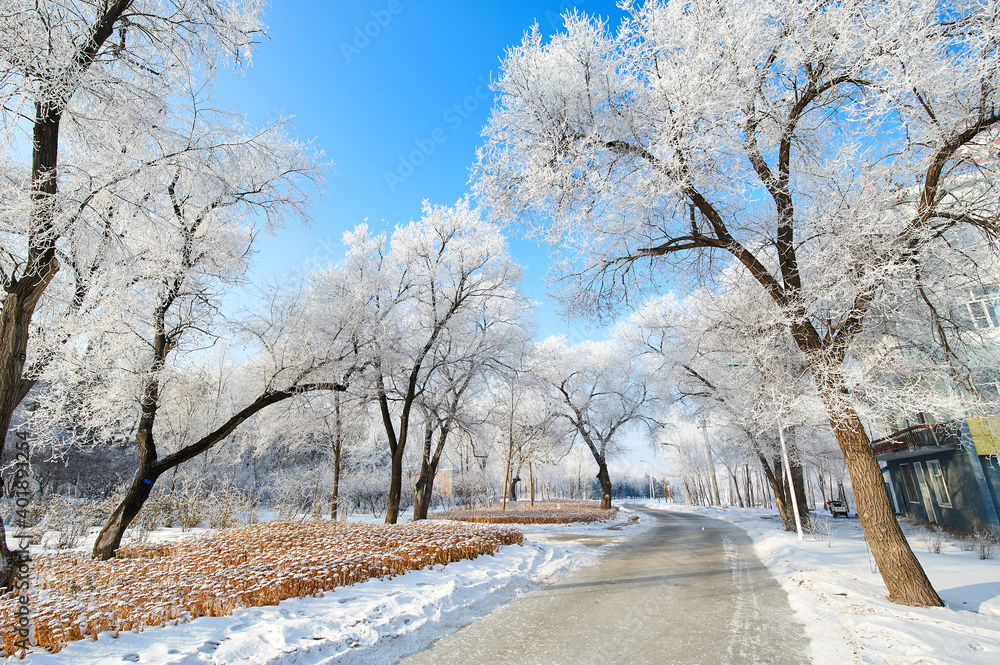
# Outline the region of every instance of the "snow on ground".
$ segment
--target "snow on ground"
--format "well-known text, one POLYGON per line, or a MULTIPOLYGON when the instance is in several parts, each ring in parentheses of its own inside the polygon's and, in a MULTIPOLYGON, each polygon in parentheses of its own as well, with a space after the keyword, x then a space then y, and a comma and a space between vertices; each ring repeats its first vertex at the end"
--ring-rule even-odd
POLYGON ((813 513, 833 528, 829 537, 809 534, 800 542, 795 533, 785 532, 775 511, 752 509, 709 509, 650 502, 647 507, 698 513, 732 522, 746 531, 753 538, 758 556, 787 591, 792 606, 811 640, 812 660, 816 665, 851 663, 870 665, 994 665, 1000 662, 1000 558, 980 561, 975 552, 962 551, 955 542, 945 539, 940 555, 929 552, 915 524, 902 524, 913 549, 947 608, 910 608, 887 601, 887 591, 877 572, 857 519, 834 519, 823 513, 813 513))
MULTIPOLYGON (((515 525, 525 530, 525 546, 506 546, 496 556, 486 556, 340 588, 319 597, 286 600, 277 606, 243 609, 228 617, 203 617, 184 624, 148 629, 141 633, 102 634, 97 641, 74 641, 58 654, 36 649, 21 663, 61 665, 107 665, 134 662, 153 665, 194 665, 247 663, 285 665, 355 664, 374 665, 394 663, 402 656, 427 648, 437 639, 481 617, 528 592, 555 581, 581 567, 593 563, 610 548, 644 530, 649 524, 630 522, 631 511, 621 510, 616 520, 586 524, 554 525, 515 525)), ((181 537, 176 530, 165 530, 150 537, 151 541, 181 537)))

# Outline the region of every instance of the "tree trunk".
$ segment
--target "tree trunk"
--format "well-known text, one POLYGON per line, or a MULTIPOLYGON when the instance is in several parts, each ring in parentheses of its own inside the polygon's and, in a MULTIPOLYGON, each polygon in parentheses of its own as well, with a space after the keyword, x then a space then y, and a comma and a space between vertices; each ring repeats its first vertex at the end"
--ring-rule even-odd
POLYGON ((797 503, 800 514, 800 518, 804 526, 808 523, 809 515, 808 502, 805 494, 803 478, 804 478, 803 468, 800 466, 790 466, 792 481, 792 485, 784 484, 783 504, 791 514, 792 528, 794 528, 794 513, 792 504, 793 494, 797 503))
MULTIPOLYGON (((58 270, 59 264, 55 254, 57 241, 60 235, 53 222, 55 201, 58 190, 58 158, 61 118, 63 107, 54 103, 36 103, 33 125, 31 184, 31 204, 26 262, 22 276, 18 279, 11 273, 0 313, 0 459, 4 452, 6 437, 14 411, 27 392, 23 377, 31 321, 37 304, 58 270)), ((118 21, 133 0, 117 0, 100 13, 71 59, 77 77, 90 68, 104 43, 113 33, 118 21)), ((0 554, 5 562, 11 561, 12 554, 7 549, 4 524, 0 518, 0 554)), ((61 80, 67 71, 39 73, 41 85, 61 80)), ((0 592, 9 588, 7 581, 0 579, 0 592)), ((73 90, 65 90, 65 102, 72 96, 73 90)))
POLYGON ((335 392, 334 396, 335 418, 335 424, 333 450, 334 458, 334 472, 333 485, 331 495, 331 521, 337 521, 339 514, 339 488, 341 469, 343 439, 340 394, 339 392, 335 392))
POLYGON ((702 428, 706 450, 707 460, 710 474, 711 488, 713 492, 715 503, 722 508, 722 503, 719 490, 716 472, 712 452, 707 433, 707 423, 703 418, 702 428))
MULTIPOLYGON (((421 492, 421 500, 417 502, 416 495, 414 502, 414 520, 427 518, 432 499, 434 482, 444 448, 450 432, 450 425, 446 422, 440 426, 438 440, 432 455, 430 449, 431 435, 425 435, 425 453, 422 461, 420 477, 417 482, 421 492)), ((428 429, 432 433, 433 429, 428 429)))
POLYGON ((736 475, 731 474, 732 481, 732 485, 735 492, 739 508, 743 508, 746 507, 738 485, 738 481, 736 475))
POLYGON ((331 520, 336 521, 339 516, 339 488, 341 469, 341 450, 339 446, 334 450, 334 473, 333 484, 331 492, 331 520))
POLYGON ((534 506, 535 500, 535 486, 534 482, 533 475, 532 461, 529 459, 527 463, 529 472, 529 482, 530 504, 532 506, 534 506))
POLYGON ((403 446, 397 446, 396 451, 391 455, 390 476, 390 485, 389 489, 385 522, 387 524, 396 524, 398 521, 400 509, 402 487, 403 455, 403 446))
POLYGON ((413 385, 415 381, 411 375, 411 389, 405 400, 401 414, 398 438, 392 419, 388 404, 388 399, 379 376, 379 393, 378 398, 381 416, 388 440, 391 455, 390 474, 390 480, 385 521, 386 524, 396 524, 398 520, 402 488, 402 463, 408 431, 408 420, 409 410, 412 403, 413 385))
POLYGON ((420 471, 414 486, 414 504, 413 521, 427 519, 431 498, 433 478, 434 473, 431 469, 431 448, 433 440, 433 426, 427 423, 424 430, 424 446, 420 471))
MULTIPOLYGON (((803 526, 807 525, 810 518, 809 502, 806 494, 804 470, 800 460, 800 455, 795 440, 795 430, 793 426, 786 431, 786 447, 788 453, 792 480, 792 488, 794 492, 803 526)), ((789 508, 791 506, 791 497, 790 492, 787 498, 789 508)))
POLYGON ((125 532, 135 518, 139 513, 147 500, 159 475, 154 468, 155 464, 141 464, 124 498, 116 507, 103 526, 98 536, 93 549, 93 558, 99 560, 107 560, 112 559, 119 548, 125 532))
POLYGON ((505 474, 502 495, 501 509, 505 510, 507 502, 511 467, 511 456, 510 452, 507 457, 505 468, 505 474))
POLYGON ((414 507, 413 521, 427 519, 432 498, 434 478, 436 474, 434 469, 428 464, 422 462, 420 473, 415 484, 414 507))
POLYGON ((157 479, 165 473, 205 452, 228 437, 243 422, 266 407, 302 393, 318 390, 345 390, 344 385, 318 383, 301 385, 283 390, 264 393, 247 406, 232 416, 221 426, 197 441, 157 461, 151 430, 141 426, 136 436, 140 451, 139 467, 128 491, 106 522, 99 535, 93 551, 93 558, 106 561, 115 555, 125 531, 141 510, 152 490, 157 479))
POLYGON ((607 510, 612 508, 612 487, 607 466, 604 461, 599 461, 599 471, 597 475, 601 490, 601 508, 607 510))
POLYGON ((846 388, 836 384, 832 377, 820 382, 820 392, 830 415, 830 421, 844 457, 854 490, 857 513, 874 559, 889 592, 889 601, 911 606, 943 606, 943 602, 934 589, 901 530, 888 495, 880 468, 868 436, 855 410, 847 403, 849 399, 846 388))
POLYGON ((775 460, 773 468, 763 453, 758 451, 758 457, 774 498, 775 505, 783 521, 786 532, 795 530, 794 512, 790 504, 782 471, 780 460, 775 460))
POLYGON ((684 480, 684 484, 685 492, 687 496, 688 502, 689 505, 693 506, 697 505, 695 502, 687 477, 685 475, 684 480))
MULTIPOLYGON (((39 267, 45 271, 40 275, 25 274, 8 290, 0 312, 0 458, 3 454, 7 434, 13 414, 24 395, 22 378, 26 356, 30 324, 38 301, 58 270, 58 263, 54 255, 39 267)), ((6 532, 2 517, 0 517, 0 568, 7 573, 0 572, 0 591, 10 589, 17 567, 16 554, 7 549, 6 532)), ((3 487, 0 483, 0 498, 3 494, 3 487)))

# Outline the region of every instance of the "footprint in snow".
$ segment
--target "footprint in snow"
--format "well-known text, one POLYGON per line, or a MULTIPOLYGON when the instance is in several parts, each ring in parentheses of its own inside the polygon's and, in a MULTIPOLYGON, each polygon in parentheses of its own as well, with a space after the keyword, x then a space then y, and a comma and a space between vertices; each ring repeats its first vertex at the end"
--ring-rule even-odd
POLYGON ((137 653, 130 653, 123 656, 121 660, 128 662, 138 662, 140 659, 140 655, 137 653))
POLYGON ((215 641, 208 641, 196 649, 199 652, 207 654, 213 653, 220 645, 220 643, 215 641))

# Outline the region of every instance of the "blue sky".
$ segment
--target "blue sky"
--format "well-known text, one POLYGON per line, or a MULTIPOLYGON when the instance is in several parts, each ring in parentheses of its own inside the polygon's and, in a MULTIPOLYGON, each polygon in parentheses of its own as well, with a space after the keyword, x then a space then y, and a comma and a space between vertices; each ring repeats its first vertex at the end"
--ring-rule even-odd
MULTIPOLYGON (((290 227, 259 241, 255 272, 261 278, 271 278, 302 267, 307 261, 340 257, 342 233, 368 218, 370 226, 393 225, 420 217, 422 200, 451 205, 467 192, 469 173, 494 96, 487 86, 508 47, 519 43, 524 33, 535 21, 547 35, 561 29, 560 15, 572 7, 618 21, 622 14, 613 0, 489 0, 420 2, 416 0, 275 0, 264 14, 270 40, 260 44, 242 77, 222 72, 216 94, 217 104, 244 113, 253 125, 282 114, 294 116, 299 138, 314 139, 334 165, 310 228, 290 227)), ((572 342, 602 335, 586 322, 559 322, 543 294, 548 250, 512 237, 512 252, 527 269, 524 288, 531 297, 544 302, 539 311, 540 336, 563 332, 572 342)))

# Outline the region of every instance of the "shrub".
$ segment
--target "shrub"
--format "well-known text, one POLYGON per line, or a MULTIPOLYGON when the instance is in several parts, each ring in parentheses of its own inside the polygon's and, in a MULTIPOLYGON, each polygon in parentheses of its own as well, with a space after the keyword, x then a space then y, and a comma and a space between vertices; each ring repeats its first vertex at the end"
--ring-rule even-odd
POLYGON ((252 499, 249 495, 235 488, 230 488, 210 493, 208 499, 208 525, 214 529, 219 529, 252 524, 257 521, 252 499))
POLYGON ((832 547, 835 531, 832 519, 827 519, 813 515, 809 519, 805 530, 812 535, 817 541, 823 541, 827 542, 828 546, 832 547))
POLYGON ((979 559, 985 560, 988 559, 993 559, 996 555, 998 543, 998 538, 996 533, 991 529, 978 529, 972 534, 971 539, 979 559))
POLYGON ((42 518, 37 530, 43 546, 58 549, 71 549, 79 546, 92 527, 100 525, 103 516, 101 503, 86 499, 76 499, 52 494, 44 504, 42 518))
POLYGON ((944 530, 940 525, 930 525, 924 528, 918 533, 917 538, 922 541, 929 553, 941 554, 945 536, 944 530))

